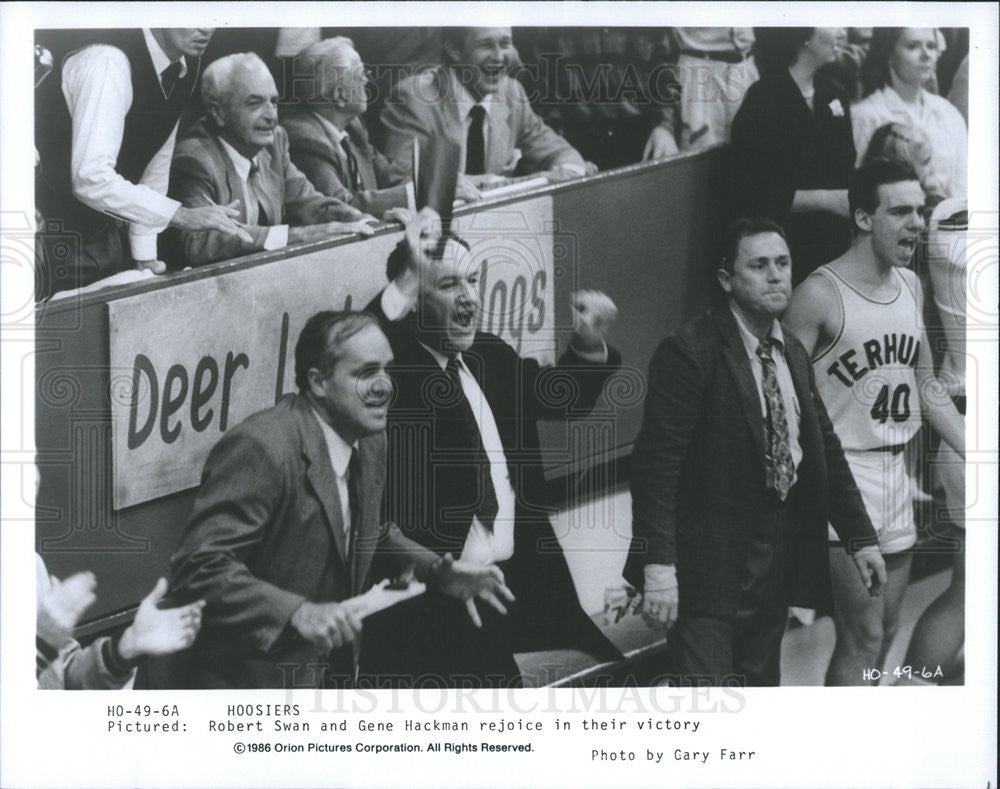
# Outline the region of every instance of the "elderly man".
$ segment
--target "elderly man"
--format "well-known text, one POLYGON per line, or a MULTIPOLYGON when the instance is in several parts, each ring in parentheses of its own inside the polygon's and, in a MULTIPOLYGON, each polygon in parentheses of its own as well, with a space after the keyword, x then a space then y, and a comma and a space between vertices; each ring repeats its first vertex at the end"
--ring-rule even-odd
POLYGON ((390 613, 369 636, 361 667, 376 683, 418 687, 426 683, 483 687, 511 687, 522 682, 514 652, 576 647, 606 661, 621 657, 580 607, 565 559, 548 519, 537 420, 588 414, 621 358, 602 339, 617 313, 609 298, 596 292, 582 292, 574 298, 580 326, 556 368, 544 369, 535 360, 522 358, 499 337, 479 331, 482 304, 477 283, 480 268, 463 241, 449 235, 438 240, 429 211, 407 225, 407 237, 390 256, 387 273, 392 283, 367 308, 377 314, 392 345, 397 393, 390 406, 387 509, 404 533, 441 555, 451 552, 482 567, 497 563, 517 601, 504 618, 485 608, 482 628, 474 628, 455 601, 432 595, 390 613))
POLYGON ((297 55, 294 62, 295 85, 312 88, 304 96, 300 91, 281 117, 282 125, 288 134, 291 160, 319 191, 378 217, 391 218, 397 214, 393 208, 413 208, 415 199, 406 173, 395 166, 371 145, 362 117, 366 110, 368 78, 363 64, 350 39, 337 37, 314 43, 297 55))
POLYGON ((290 161, 287 136, 278 124, 277 107, 278 94, 273 78, 262 60, 253 53, 229 55, 208 65, 202 79, 202 96, 207 114, 178 142, 170 173, 170 195, 189 207, 233 203, 239 206, 239 221, 248 235, 243 240, 215 231, 184 231, 179 235, 187 265, 197 265, 345 233, 371 234, 371 229, 363 220, 372 218, 336 199, 322 196, 290 161))
POLYGON ((411 165, 412 139, 417 138, 420 147, 419 196, 421 204, 433 204, 426 196, 435 192, 430 185, 436 179, 452 176, 442 168, 454 168, 459 173, 457 195, 467 200, 478 199, 479 193, 469 176, 544 172, 551 181, 564 180, 596 172, 565 139, 552 130, 532 110, 522 85, 505 73, 517 59, 510 28, 446 28, 444 32, 444 54, 448 65, 425 70, 401 82, 380 116, 384 134, 383 151, 401 166, 411 165))
POLYGON ((320 312, 307 321, 294 350, 298 395, 287 395, 273 407, 257 413, 223 436, 209 456, 187 528, 173 560, 172 592, 182 600, 205 599, 204 626, 192 652, 192 672, 185 685, 199 687, 348 687, 355 677, 355 641, 362 627, 355 597, 368 588, 374 554, 381 550, 396 572, 414 566, 416 576, 465 606, 466 614, 478 619, 473 597, 482 599, 502 613, 510 595, 497 568, 439 557, 402 536, 394 524, 381 522, 380 509, 385 479, 385 424, 392 388, 386 370, 393 358, 389 344, 372 315, 349 312, 320 312))
POLYGON ((68 232, 78 236, 80 247, 73 250, 64 275, 57 276, 55 261, 40 283, 40 298, 58 290, 81 286, 133 267, 161 273, 166 267, 158 258, 157 235, 168 226, 189 230, 211 230, 234 239, 243 233, 234 221, 237 211, 227 204, 187 207, 166 196, 169 170, 180 116, 197 82, 201 58, 214 28, 101 31, 97 36, 80 40, 77 34, 50 34, 54 55, 66 55, 57 66, 57 75, 40 88, 35 105, 35 143, 39 158, 36 181, 36 206, 44 218, 61 224, 49 237, 43 232, 40 238, 45 249, 51 240, 64 246, 68 232))
POLYGON ((672 628, 669 638, 671 668, 683 683, 780 685, 780 651, 789 605, 815 607, 829 596, 830 583, 825 561, 827 521, 832 523, 842 542, 843 563, 856 573, 865 595, 878 596, 885 581, 885 567, 872 526, 818 393, 806 349, 789 333, 783 333, 778 320, 787 306, 791 290, 791 260, 782 229, 767 219, 742 219, 730 228, 718 280, 728 302, 687 323, 660 345, 651 361, 643 424, 634 446, 631 486, 634 536, 625 575, 644 591, 643 611, 652 621, 672 628))

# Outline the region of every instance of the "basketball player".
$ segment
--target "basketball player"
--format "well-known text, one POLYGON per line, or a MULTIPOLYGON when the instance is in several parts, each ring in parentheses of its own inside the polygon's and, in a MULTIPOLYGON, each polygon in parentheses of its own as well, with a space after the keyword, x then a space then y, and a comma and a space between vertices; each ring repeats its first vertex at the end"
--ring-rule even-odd
POLYGON ((849 252, 814 272, 795 290, 784 321, 811 353, 818 388, 879 538, 889 578, 883 595, 872 598, 858 580, 846 553, 831 545, 830 560, 837 642, 826 678, 827 685, 865 685, 864 669, 881 668, 898 624, 898 612, 908 581, 911 558, 907 550, 917 539, 903 449, 919 429, 924 413, 943 440, 964 458, 964 424, 944 388, 934 376, 931 355, 922 324, 922 294, 917 276, 907 268, 924 226, 922 216, 925 199, 917 174, 906 164, 884 158, 858 168, 852 179, 848 196, 855 234, 849 252))

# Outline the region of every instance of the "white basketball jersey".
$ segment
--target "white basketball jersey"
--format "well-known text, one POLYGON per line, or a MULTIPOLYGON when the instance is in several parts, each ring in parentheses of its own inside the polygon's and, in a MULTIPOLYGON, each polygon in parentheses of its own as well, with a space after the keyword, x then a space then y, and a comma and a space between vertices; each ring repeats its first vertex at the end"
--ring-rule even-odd
POLYGON ((843 322, 834 344, 812 360, 819 392, 843 447, 852 450, 869 450, 906 444, 921 427, 920 395, 918 391, 915 370, 921 351, 922 321, 914 287, 902 272, 893 268, 893 275, 899 286, 896 296, 887 302, 875 301, 856 290, 825 264, 810 276, 823 276, 833 283, 842 305, 843 322))

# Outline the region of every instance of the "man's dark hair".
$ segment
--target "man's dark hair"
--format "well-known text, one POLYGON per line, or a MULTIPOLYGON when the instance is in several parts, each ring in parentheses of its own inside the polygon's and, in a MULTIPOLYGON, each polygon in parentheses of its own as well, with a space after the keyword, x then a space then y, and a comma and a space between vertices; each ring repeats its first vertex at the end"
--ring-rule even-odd
POLYGON ((776 27, 774 28, 759 28, 755 30, 754 58, 762 74, 768 75, 785 71, 794 64, 798 56, 799 48, 811 38, 816 28, 808 27, 776 27))
POLYGON ((316 368, 325 376, 329 376, 342 355, 343 343, 369 325, 378 327, 378 320, 374 315, 364 312, 342 311, 322 311, 309 318, 299 336, 295 350, 295 371, 296 383, 301 393, 309 392, 308 374, 310 369, 316 368))
MULTIPOLYGON (((409 249, 405 237, 397 244, 388 257, 386 267, 386 278, 391 282, 403 272, 409 263, 409 249)), ((454 241, 464 247, 467 251, 471 251, 469 243, 462 238, 449 231, 441 235, 430 255, 433 260, 442 260, 448 241, 454 241)))
MULTIPOLYGON (((445 46, 449 44, 460 50, 464 45, 469 32, 474 28, 468 27, 444 27, 441 32, 442 38, 442 42, 445 46)), ((448 61, 452 60, 446 48, 443 54, 448 61)))
POLYGON ((772 220, 766 217, 755 216, 739 219, 731 223, 726 230, 723 238, 722 257, 722 268, 731 274, 734 270, 735 260, 738 254, 740 241, 744 238, 770 232, 778 234, 781 238, 786 239, 786 234, 783 228, 772 220))
POLYGON ((884 158, 877 158, 863 164, 854 172, 849 183, 848 193, 849 209, 853 224, 853 217, 858 208, 869 214, 875 213, 878 203, 878 186, 908 181, 919 181, 919 177, 910 165, 896 159, 884 158))

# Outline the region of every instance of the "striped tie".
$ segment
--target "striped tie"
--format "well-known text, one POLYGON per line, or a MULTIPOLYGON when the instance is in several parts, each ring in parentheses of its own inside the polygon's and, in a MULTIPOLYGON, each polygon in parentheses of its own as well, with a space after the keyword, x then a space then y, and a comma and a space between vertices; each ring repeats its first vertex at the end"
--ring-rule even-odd
POLYGON ((785 405, 778 383, 775 363, 772 357, 770 345, 773 341, 769 338, 766 342, 758 345, 756 353, 761 362, 763 372, 762 381, 767 413, 768 439, 767 458, 767 487, 777 492, 780 499, 785 500, 791 487, 794 471, 785 405))

